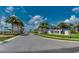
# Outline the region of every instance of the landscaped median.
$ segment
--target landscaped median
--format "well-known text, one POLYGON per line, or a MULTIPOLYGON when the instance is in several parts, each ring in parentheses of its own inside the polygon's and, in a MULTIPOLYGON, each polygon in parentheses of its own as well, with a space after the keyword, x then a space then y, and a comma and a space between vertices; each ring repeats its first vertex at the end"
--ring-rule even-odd
POLYGON ((18 35, 0 35, 0 43, 4 43, 9 41, 13 38, 17 36, 18 35))
POLYGON ((41 36, 47 38, 58 39, 65 40, 78 41, 79 41, 79 33, 74 34, 70 35, 63 35, 51 34, 45 34, 41 33, 33 32, 33 34, 41 36))

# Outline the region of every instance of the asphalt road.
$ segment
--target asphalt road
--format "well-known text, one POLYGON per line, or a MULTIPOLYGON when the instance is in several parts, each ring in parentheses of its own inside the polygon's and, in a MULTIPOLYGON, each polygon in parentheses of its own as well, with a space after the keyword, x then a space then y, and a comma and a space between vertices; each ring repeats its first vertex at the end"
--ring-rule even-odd
POLYGON ((37 52, 42 53, 40 52, 47 53, 68 53, 79 52, 79 42, 73 41, 67 41, 63 40, 51 39, 53 40, 45 38, 35 35, 31 34, 30 35, 24 36, 19 36, 15 38, 17 39, 14 39, 6 43, 2 44, 0 44, 0 52, 3 53, 39 53, 37 52))

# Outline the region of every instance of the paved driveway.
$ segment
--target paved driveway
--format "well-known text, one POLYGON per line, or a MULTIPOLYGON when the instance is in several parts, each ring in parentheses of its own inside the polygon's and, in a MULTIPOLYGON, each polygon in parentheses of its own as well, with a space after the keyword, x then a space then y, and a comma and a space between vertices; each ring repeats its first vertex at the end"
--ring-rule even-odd
POLYGON ((58 52, 63 52, 61 53, 68 52, 79 52, 79 42, 68 41, 60 40, 52 39, 52 40, 35 35, 31 34, 27 36, 19 36, 15 39, 12 40, 7 43, 1 44, 0 47, 0 52, 8 52, 6 53, 11 52, 19 52, 17 53, 21 52, 25 52, 23 53, 28 52, 40 52, 38 53, 43 52, 45 52, 43 53, 48 52, 52 52, 50 53, 55 52, 55 53, 58 52))

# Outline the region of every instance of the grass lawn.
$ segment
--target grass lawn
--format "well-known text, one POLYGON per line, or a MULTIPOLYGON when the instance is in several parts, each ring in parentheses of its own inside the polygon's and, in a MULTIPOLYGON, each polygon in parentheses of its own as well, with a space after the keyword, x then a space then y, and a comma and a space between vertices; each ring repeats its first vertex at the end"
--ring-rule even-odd
POLYGON ((2 41, 6 40, 15 36, 16 35, 0 35, 0 41, 2 41))
POLYGON ((44 34, 40 33, 42 34, 37 33, 33 33, 35 34, 43 37, 55 39, 68 40, 75 41, 79 41, 79 33, 74 34, 70 35, 63 35, 51 34, 44 34))

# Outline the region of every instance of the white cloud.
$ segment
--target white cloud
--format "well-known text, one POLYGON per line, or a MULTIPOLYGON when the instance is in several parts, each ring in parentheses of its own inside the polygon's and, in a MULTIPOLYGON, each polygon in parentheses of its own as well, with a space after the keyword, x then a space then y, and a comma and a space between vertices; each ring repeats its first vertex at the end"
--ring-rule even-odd
POLYGON ((36 15, 32 17, 31 18, 28 23, 29 24, 28 27, 30 27, 32 29, 38 28, 39 24, 45 20, 46 19, 48 18, 45 18, 39 15, 36 15))
POLYGON ((41 22, 43 19, 43 17, 39 15, 35 15, 37 16, 33 16, 29 22, 27 23, 31 24, 35 23, 37 20, 37 22, 41 22))
POLYGON ((7 17, 3 16, 1 18, 1 22, 0 23, 4 25, 5 25, 5 18, 7 17))
POLYGON ((76 24, 74 23, 79 23, 79 18, 78 18, 74 15, 73 14, 70 18, 65 20, 64 22, 67 23, 76 24))
POLYGON ((51 26, 54 26, 54 24, 51 24, 51 26))
POLYGON ((73 14, 70 18, 71 21, 74 21, 76 18, 75 14, 74 16, 73 14))
POLYGON ((4 16, 2 16, 0 22, 0 24, 1 26, 11 28, 11 24, 5 22, 6 17, 4 16))
POLYGON ((76 7, 72 9, 73 12, 78 13, 79 13, 79 7, 76 7))
POLYGON ((10 7, 6 7, 5 12, 10 13, 8 14, 13 14, 11 13, 15 10, 14 9, 11 5, 10 7))
POLYGON ((5 18, 7 17, 3 16, 2 15, 1 20, 5 20, 5 18))
POLYGON ((70 18, 70 23, 75 23, 76 22, 76 18, 75 15, 72 15, 70 18))
POLYGON ((38 21, 35 21, 35 24, 38 24, 38 21))
POLYGON ((48 18, 45 18, 46 21, 48 18))
POLYGON ((67 19, 63 22, 68 23, 70 23, 70 21, 71 20, 67 19))

